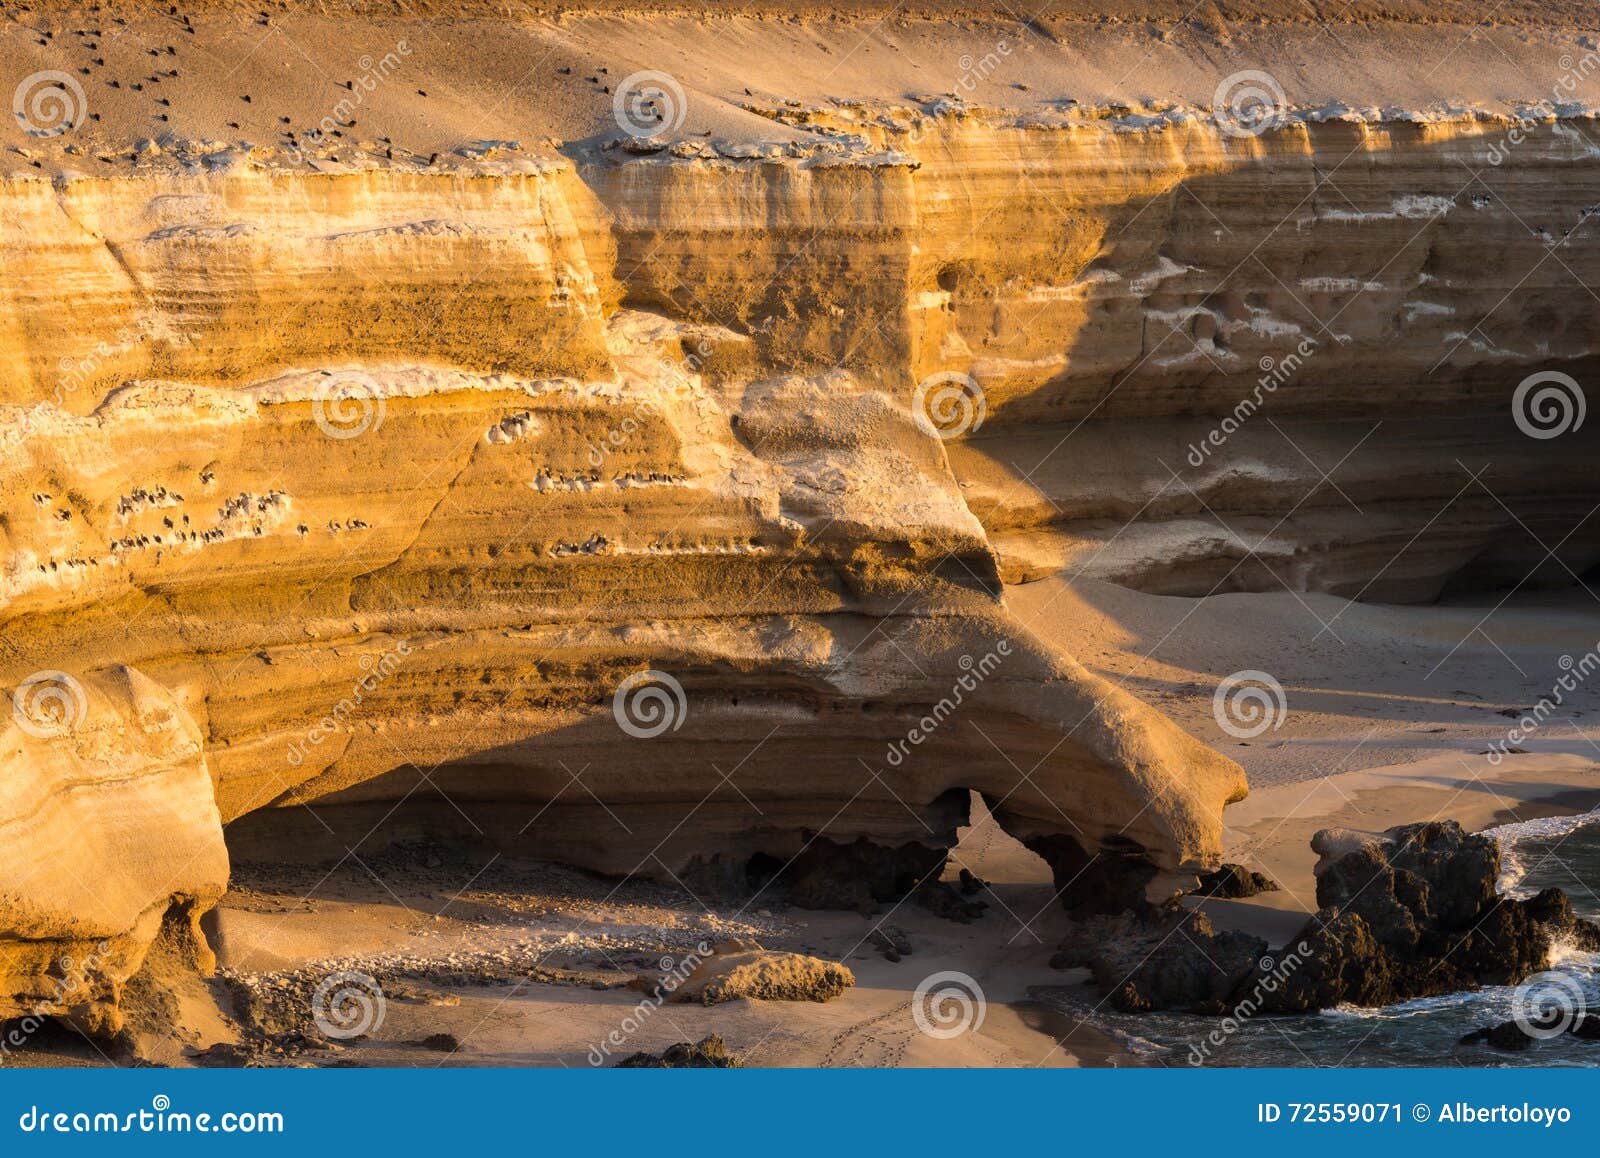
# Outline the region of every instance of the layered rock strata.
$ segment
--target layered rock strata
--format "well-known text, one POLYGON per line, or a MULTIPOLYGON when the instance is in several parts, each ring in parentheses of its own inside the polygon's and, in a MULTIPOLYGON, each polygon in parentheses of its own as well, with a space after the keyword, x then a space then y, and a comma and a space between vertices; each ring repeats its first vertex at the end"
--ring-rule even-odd
POLYGON ((157 937, 171 937, 171 948, 192 967, 208 971, 214 962, 197 922, 227 888, 228 859, 198 727, 170 693, 138 672, 122 666, 77 680, 63 673, 44 673, 22 686, 0 733, 0 1017, 25 1037, 49 1016, 99 1036, 113 1035, 123 1026, 118 1004, 124 984, 139 969, 157 937))
MULTIPOLYGON (((34 993, 42 953, 111 933, 132 948, 103 978, 110 995, 158 914, 214 896, 221 848, 208 834, 202 872, 156 889, 168 847, 190 847, 213 808, 241 852, 318 858, 413 832, 464 835, 608 872, 739 888, 794 863, 824 898, 829 864, 849 867, 869 901, 916 887, 982 792, 997 821, 1050 861, 1069 908, 1109 910, 1167 898, 1220 861, 1221 809, 1245 791, 1239 768, 1017 625, 1002 586, 1066 568, 1169 594, 1289 587, 1404 600, 1503 582, 1568 582, 1600 557, 1591 526, 1593 425, 1531 442, 1511 410, 1518 381, 1537 370, 1584 376, 1594 367, 1591 213, 1600 185, 1586 109, 1285 107, 1262 131, 1239 132, 1220 107, 1048 99, 1021 110, 930 95, 781 101, 725 80, 716 101, 742 129, 475 142, 423 153, 356 133, 288 146, 169 133, 159 141, 31 140, 0 186, 0 627, 0 682, 20 692, 43 672, 87 690, 82 727, 141 767, 187 768, 191 811, 170 819, 140 805, 138 838, 105 863, 133 899, 91 929, 64 920, 82 901, 59 874, 25 871, 49 839, 31 832, 0 887, 15 912, 15 1000, 34 993), (196 750, 148 752, 139 700, 192 723, 196 750), (150 683, 119 709, 96 688, 150 683), (1547 564, 1523 577, 1529 538, 1547 564)), ((48 787, 80 734, 71 729, 7 757, 48 787)))

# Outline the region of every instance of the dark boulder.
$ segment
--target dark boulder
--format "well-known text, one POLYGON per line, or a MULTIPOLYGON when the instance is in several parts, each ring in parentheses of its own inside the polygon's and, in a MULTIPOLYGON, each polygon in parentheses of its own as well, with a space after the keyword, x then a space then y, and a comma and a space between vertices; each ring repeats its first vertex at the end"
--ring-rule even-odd
POLYGON ((869 939, 876 949, 891 963, 896 963, 914 952, 909 936, 899 926, 885 925, 870 932, 869 939))
POLYGON ((1485 1043, 1495 1048, 1508 1051, 1525 1051, 1533 1045, 1535 1039, 1528 1034, 1514 1021, 1476 1030, 1462 1037, 1459 1044, 1466 1045, 1485 1043))
POLYGON ((454 1035, 447 1033, 435 1033, 424 1038, 411 1041, 407 1043, 418 1048, 441 1052, 452 1053, 461 1052, 464 1048, 462 1044, 454 1035))
MULTIPOLYGON (((1491 837, 1466 833, 1455 821, 1400 826, 1375 837, 1343 830, 1323 830, 1312 841, 1322 860, 1317 867, 1319 911, 1294 940, 1303 959, 1262 1004, 1268 1012, 1304 1012, 1346 1003, 1377 1006, 1491 984, 1515 984, 1548 967, 1553 946, 1559 941, 1600 950, 1600 929, 1576 916, 1564 894, 1552 888, 1524 901, 1501 896, 1494 890, 1501 869, 1499 847, 1491 837)), ((1245 988, 1261 980, 1258 976, 1246 980, 1245 988)))
POLYGON ((1238 864, 1224 863, 1218 870, 1200 875, 1197 887, 1189 895, 1208 898, 1225 899, 1241 899, 1272 891, 1278 891, 1281 886, 1264 874, 1252 871, 1238 864))
POLYGON ((1575 1037, 1582 1040, 1600 1042, 1600 1015, 1586 1015, 1578 1018, 1568 1031, 1575 1037))
POLYGON ((743 1063, 734 1055, 728 1052, 723 1038, 717 1034, 711 1034, 697 1043, 681 1042, 670 1046, 659 1055, 638 1052, 617 1063, 617 1068, 741 1068, 743 1063))
POLYGON ((1133 911, 1153 912, 1146 896, 1147 888, 1159 873, 1141 847, 1131 841, 1105 843, 1092 856, 1071 836, 1055 834, 1024 839, 1024 845, 1049 865, 1063 908, 1077 917, 1133 911))
POLYGON ((1099 916, 1078 923, 1051 964, 1061 967, 1088 966, 1098 987, 1114 1007, 1129 1012, 1179 1008, 1205 1013, 1223 1013, 1229 997, 1243 978, 1256 969, 1268 946, 1264 940, 1239 932, 1218 933, 1204 911, 1188 911, 1174 907, 1153 916, 1134 914, 1113 917, 1099 916))
MULTIPOLYGON (((1557 942, 1600 952, 1600 928, 1577 917, 1565 895, 1555 888, 1526 899, 1503 898, 1494 891, 1501 867, 1497 842, 1447 821, 1396 827, 1377 837, 1338 829, 1316 833, 1318 912, 1284 948, 1270 953, 1265 942, 1241 933, 1218 933, 1204 915, 1174 906, 1160 911, 1140 900, 1114 915, 1087 915, 1075 923, 1052 962, 1057 968, 1087 967, 1110 1003, 1123 1010, 1185 1009, 1197 1012, 1304 1013, 1348 1003, 1371 1007, 1493 984, 1516 984, 1547 967, 1557 942)), ((1493 1044, 1521 1048, 1498 1026, 1493 1044)))

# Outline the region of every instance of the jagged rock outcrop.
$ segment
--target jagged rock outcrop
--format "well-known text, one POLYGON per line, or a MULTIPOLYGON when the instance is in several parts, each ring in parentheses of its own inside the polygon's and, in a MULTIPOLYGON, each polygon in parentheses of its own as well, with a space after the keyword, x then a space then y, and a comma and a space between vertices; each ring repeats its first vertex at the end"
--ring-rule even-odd
POLYGON ((1078 920, 1051 962, 1057 968, 1088 967, 1093 980, 1114 1008, 1136 1013, 1177 1007, 1202 1013, 1223 1013, 1240 979, 1256 969, 1267 943, 1256 937, 1236 931, 1218 932, 1204 912, 1170 909, 1159 913, 1128 910, 1114 916, 1100 915, 1078 920))
POLYGON ((1319 852, 1318 914, 1296 940, 1310 948, 1304 960, 1262 1004, 1271 1012, 1292 1012, 1329 1007, 1343 1000, 1370 1007, 1488 984, 1515 984, 1548 967, 1557 943, 1588 951, 1600 950, 1600 928, 1577 917, 1563 891, 1552 888, 1524 900, 1496 895, 1500 866, 1500 849, 1492 837, 1466 833, 1453 821, 1400 826, 1377 838, 1335 829, 1318 833, 1312 845, 1319 852))
POLYGON ((1053 961, 1059 967, 1088 966, 1113 1005, 1133 1013, 1174 1007, 1212 1014, 1244 1009, 1249 1013, 1307 1013, 1345 1003, 1373 1007, 1490 984, 1513 985, 1549 967, 1556 946, 1600 952, 1600 927, 1576 916, 1565 893, 1553 887, 1525 900, 1496 895, 1501 853, 1493 837, 1466 833, 1454 820, 1399 826, 1377 837, 1334 828, 1316 833, 1318 913, 1281 949, 1270 950, 1267 941, 1241 932, 1218 933, 1204 913, 1173 908, 1161 913, 1131 913, 1080 923, 1053 961))
POLYGON ((1521 1052, 1534 1047, 1537 1042, 1559 1036, 1568 1036, 1579 1041, 1600 1042, 1600 1018, 1579 1013, 1573 1017, 1549 1016, 1543 1019, 1530 1020, 1527 1028, 1515 1020, 1476 1030, 1462 1036, 1457 1044, 1464 1045, 1486 1044, 1496 1049, 1521 1052))
POLYGON ((1202 875, 1191 895, 1208 898, 1229 899, 1242 899, 1265 892, 1278 891, 1280 887, 1270 876, 1249 869, 1242 865, 1225 862, 1219 869, 1202 875))

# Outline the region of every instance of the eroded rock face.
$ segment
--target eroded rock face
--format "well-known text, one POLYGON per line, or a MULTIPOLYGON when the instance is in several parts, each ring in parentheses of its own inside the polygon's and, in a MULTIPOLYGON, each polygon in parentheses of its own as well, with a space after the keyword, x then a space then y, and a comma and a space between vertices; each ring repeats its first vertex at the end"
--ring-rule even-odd
POLYGON ((1091 849, 1105 839, 1142 856, 1151 894, 1173 893, 1218 855, 1221 806, 1245 792, 1239 768, 1020 628, 1003 606, 993 553, 948 471, 941 441, 893 394, 849 373, 720 380, 693 351, 748 344, 738 337, 622 310, 604 328, 616 380, 531 379, 407 365, 288 373, 242 389, 154 381, 127 386, 82 418, 46 406, 16 417, 26 437, 0 467, 11 547, 6 608, 16 679, 42 664, 75 669, 110 651, 178 691, 205 728, 218 803, 238 848, 252 855, 314 855, 371 834, 464 833, 608 873, 683 879, 695 863, 795 858, 817 834, 838 845, 949 847, 971 789, 1004 803, 1001 823, 1030 837, 1070 830, 1091 849), (356 427, 327 435, 342 400, 357 409, 356 427), (360 385, 352 398, 326 396, 329 381, 360 385), (138 483, 99 464, 138 462, 138 483), (667 716, 647 716, 652 693, 667 716))
POLYGON ((1581 381, 1592 375, 1600 330, 1549 253, 1593 272, 1600 257, 1586 208, 1600 201, 1600 168, 1584 141, 1594 118, 1569 110, 1523 122, 1478 112, 1379 115, 1339 105, 1299 112, 1260 136, 1232 137, 1200 111, 921 109, 828 106, 771 110, 778 121, 867 143, 873 176, 849 156, 757 169, 717 157, 585 166, 583 176, 619 215, 618 249, 638 293, 690 318, 747 320, 761 359, 805 369, 844 363, 905 370, 909 381, 956 369, 981 384, 987 416, 948 443, 951 466, 1012 583, 1064 570, 1173 596, 1292 588, 1391 602, 1429 602, 1444 592, 1513 584, 1562 587, 1600 561, 1600 531, 1582 522, 1595 498, 1591 471, 1600 429, 1574 422, 1582 402, 1569 395, 1560 439, 1531 439, 1517 423, 1512 394, 1527 375, 1555 368, 1581 381), (798 255, 766 225, 776 195, 817 235, 798 255), (677 229, 683 206, 698 195, 714 207, 715 229, 690 235, 677 229), (742 259, 784 275, 741 293, 742 259), (1481 487, 1457 463, 1493 461, 1481 487), (1453 176, 1464 166, 1490 176, 1466 189, 1453 176))
MULTIPOLYGON (((998 822, 1050 861, 1069 907, 1088 914, 1165 900, 1220 860, 1221 809, 1246 791, 1241 769, 1015 623, 1002 584, 1071 567, 1173 594, 1287 586, 1385 598, 1430 598, 1461 578, 1492 582, 1523 549, 1521 525, 1559 544, 1540 582, 1591 566, 1600 544, 1568 515, 1592 507, 1594 423, 1556 443, 1528 443, 1506 415, 1515 383, 1532 370, 1592 368, 1598 322, 1567 278, 1596 272, 1586 207, 1600 201, 1600 169, 1567 114, 1538 117, 1505 167, 1484 167, 1505 117, 1301 109, 1259 136, 1228 133, 1213 110, 1084 105, 1054 96, 1029 111, 884 99, 748 105, 753 137, 473 147, 436 161, 349 142, 305 165, 268 146, 165 141, 108 179, 73 165, 0 182, 0 629, 0 687, 61 670, 91 687, 116 664, 141 670, 203 736, 206 782, 189 806, 216 809, 238 848, 256 856, 339 855, 371 838, 462 834, 608 873, 738 882, 757 864, 795 862, 799 892, 817 903, 884 901, 952 843, 969 791, 982 792, 998 822), (1237 406, 1292 352, 1295 365, 1270 391, 1274 423, 1241 420, 1237 406), (1490 457, 1505 471, 1466 495, 1456 462, 1490 457), (1228 461, 1189 448, 1230 419, 1228 461), (929 402, 931 376, 972 386, 929 402), (1493 187, 1463 192, 1465 171, 1493 187)), ((103 866, 133 899, 108 927, 126 930, 160 900, 126 851, 103 866)), ((50 839, 17 804, 18 858, 50 839)))
POLYGON ((138 671, 123 667, 76 678, 39 679, 21 689, 0 733, 0 1020, 55 1017, 97 1036, 113 1035, 123 1024, 117 1006, 123 986, 139 968, 156 937, 166 934, 190 965, 208 971, 213 962, 197 923, 228 885, 228 858, 197 726, 171 695, 138 671))
POLYGON ((1491 837, 1466 833, 1454 821, 1401 826, 1374 838, 1335 829, 1318 833, 1312 845, 1322 857, 1318 873, 1319 914, 1296 939, 1309 948, 1304 961, 1263 1004, 1271 1011, 1290 1012, 1328 1007, 1341 1001, 1374 1006, 1489 984, 1515 984, 1549 966, 1553 946, 1563 942, 1587 951, 1600 950, 1600 928, 1577 917, 1562 890, 1551 888, 1523 901, 1495 894, 1500 869, 1500 849, 1491 837))

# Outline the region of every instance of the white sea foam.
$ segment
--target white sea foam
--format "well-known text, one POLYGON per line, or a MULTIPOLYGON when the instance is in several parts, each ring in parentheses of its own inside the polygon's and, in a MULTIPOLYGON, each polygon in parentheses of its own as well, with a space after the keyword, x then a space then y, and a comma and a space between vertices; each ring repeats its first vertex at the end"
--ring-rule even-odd
POLYGON ((1600 824, 1600 807, 1585 813, 1566 816, 1547 817, 1512 823, 1485 830, 1484 834, 1493 837, 1500 846, 1502 858, 1502 870, 1496 886, 1499 893, 1515 895, 1520 883, 1527 874, 1529 866, 1521 854, 1522 847, 1530 840, 1548 840, 1563 837, 1582 828, 1600 824))

